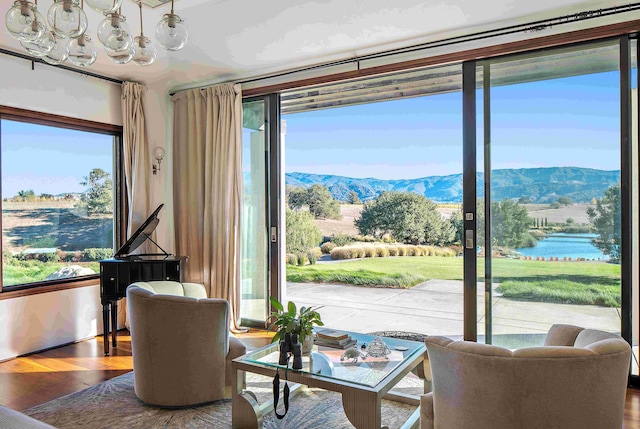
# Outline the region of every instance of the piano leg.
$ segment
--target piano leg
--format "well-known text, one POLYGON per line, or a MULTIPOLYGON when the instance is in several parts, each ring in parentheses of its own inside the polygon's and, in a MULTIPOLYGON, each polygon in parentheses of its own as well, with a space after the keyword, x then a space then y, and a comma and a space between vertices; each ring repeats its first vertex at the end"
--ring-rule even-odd
POLYGON ((111 304, 111 315, 112 337, 112 344, 113 348, 117 348, 117 316, 118 312, 117 309, 118 307, 117 300, 113 300, 111 304))
POLYGON ((103 336, 104 354, 109 356, 109 311, 110 303, 102 303, 103 311, 103 336))

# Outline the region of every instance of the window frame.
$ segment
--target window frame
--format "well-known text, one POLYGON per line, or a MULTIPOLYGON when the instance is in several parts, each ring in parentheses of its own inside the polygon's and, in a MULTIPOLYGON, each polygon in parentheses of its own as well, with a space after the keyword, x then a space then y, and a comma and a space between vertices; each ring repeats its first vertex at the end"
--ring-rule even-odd
MULTIPOLYGON (((114 185, 114 229, 115 233, 114 248, 120 244, 124 237, 124 217, 126 208, 123 203, 125 190, 123 186, 124 180, 122 162, 123 130, 122 126, 40 112, 0 105, 0 121, 7 120, 74 130, 112 136, 114 140, 113 173, 114 185)), ((0 300, 89 286, 96 285, 99 278, 99 273, 93 275, 74 278, 36 282, 23 285, 4 286, 0 280, 0 300)), ((0 264, 0 279, 2 272, 2 268, 0 264)), ((0 201, 0 210, 2 207, 2 201, 0 201)), ((0 227, 3 221, 0 217, 0 227)), ((0 252, 3 247, 0 243, 0 252)))

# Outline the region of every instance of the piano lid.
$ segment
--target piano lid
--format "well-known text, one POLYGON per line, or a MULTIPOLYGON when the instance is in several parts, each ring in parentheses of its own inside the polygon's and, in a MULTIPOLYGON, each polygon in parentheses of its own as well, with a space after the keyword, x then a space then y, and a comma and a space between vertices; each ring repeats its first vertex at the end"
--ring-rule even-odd
POLYGON ((163 208, 164 204, 160 204, 154 211, 140 226, 131 236, 121 248, 114 254, 114 258, 126 258, 142 244, 148 239, 152 241, 163 253, 154 255, 161 255, 168 256, 168 254, 150 238, 150 236, 158 225, 159 221, 157 216, 161 209, 163 208))

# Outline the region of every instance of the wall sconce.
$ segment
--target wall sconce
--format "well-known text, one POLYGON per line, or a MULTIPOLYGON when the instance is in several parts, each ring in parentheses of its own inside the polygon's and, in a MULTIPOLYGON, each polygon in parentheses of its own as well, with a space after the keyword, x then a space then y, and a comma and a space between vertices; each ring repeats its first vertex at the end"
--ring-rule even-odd
POLYGON ((155 147, 153 151, 153 155, 157 163, 152 164, 153 169, 153 173, 155 176, 159 170, 160 172, 160 169, 161 163, 165 155, 165 150, 161 147, 155 147))

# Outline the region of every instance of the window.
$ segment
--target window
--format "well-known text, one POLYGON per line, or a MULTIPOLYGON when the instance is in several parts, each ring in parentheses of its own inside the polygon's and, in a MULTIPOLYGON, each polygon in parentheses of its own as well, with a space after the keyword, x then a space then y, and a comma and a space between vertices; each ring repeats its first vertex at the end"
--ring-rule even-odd
POLYGON ((0 138, 2 209, 2 292, 32 287, 86 279, 99 273, 99 260, 111 257, 113 253, 118 209, 115 191, 117 185, 116 163, 121 133, 121 128, 57 117, 32 118, 28 115, 0 113, 0 138))

